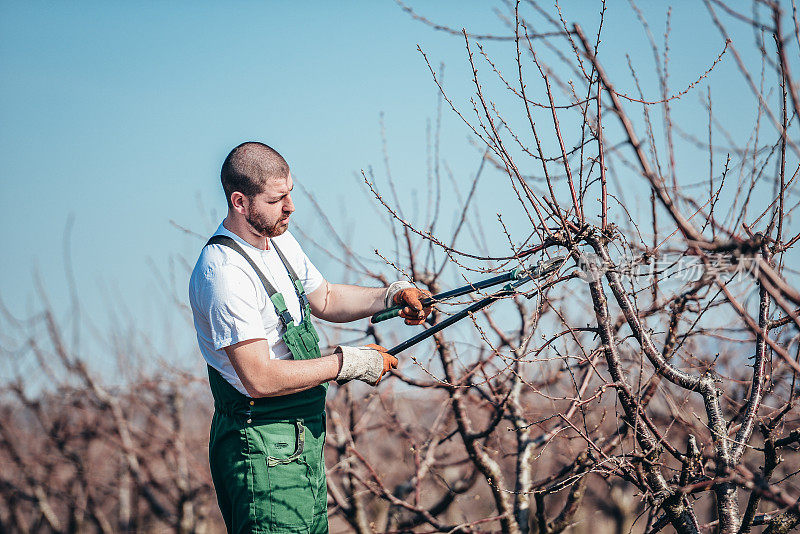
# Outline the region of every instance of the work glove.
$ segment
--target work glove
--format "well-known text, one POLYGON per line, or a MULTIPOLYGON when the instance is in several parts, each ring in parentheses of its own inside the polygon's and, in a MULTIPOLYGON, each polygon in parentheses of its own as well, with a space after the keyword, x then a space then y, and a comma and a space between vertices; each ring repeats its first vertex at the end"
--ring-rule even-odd
POLYGON ((342 365, 336 377, 338 383, 343 384, 353 379, 361 380, 373 386, 377 385, 385 373, 392 369, 397 369, 398 359, 388 353, 387 349, 375 344, 368 345, 359 347, 337 346, 334 353, 342 355, 342 365))
POLYGON ((416 288, 414 285, 406 281, 399 281, 391 284, 387 289, 385 300, 385 304, 387 308, 393 305, 403 305, 403 309, 399 313, 400 317, 404 318, 407 325, 417 325, 422 324, 431 312, 433 306, 423 307, 422 300, 431 296, 430 292, 416 288))

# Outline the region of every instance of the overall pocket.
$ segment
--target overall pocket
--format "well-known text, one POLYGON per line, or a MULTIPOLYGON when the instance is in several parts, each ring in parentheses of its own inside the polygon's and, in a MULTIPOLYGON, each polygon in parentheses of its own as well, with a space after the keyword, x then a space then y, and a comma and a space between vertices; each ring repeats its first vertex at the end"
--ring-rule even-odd
POLYGON ((306 429, 302 420, 265 424, 263 436, 267 453, 266 462, 267 478, 270 506, 270 518, 275 530, 283 532, 306 532, 312 523, 317 489, 312 480, 312 473, 307 461, 306 438, 306 429))

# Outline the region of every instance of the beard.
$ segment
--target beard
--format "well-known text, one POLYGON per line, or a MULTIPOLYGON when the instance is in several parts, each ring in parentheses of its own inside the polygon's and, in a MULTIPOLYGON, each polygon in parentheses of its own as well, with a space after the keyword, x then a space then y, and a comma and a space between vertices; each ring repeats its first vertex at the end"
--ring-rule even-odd
POLYGON ((246 216, 245 219, 256 232, 262 236, 270 238, 278 236, 284 233, 288 228, 288 216, 276 221, 271 221, 261 214, 250 211, 250 215, 246 216))

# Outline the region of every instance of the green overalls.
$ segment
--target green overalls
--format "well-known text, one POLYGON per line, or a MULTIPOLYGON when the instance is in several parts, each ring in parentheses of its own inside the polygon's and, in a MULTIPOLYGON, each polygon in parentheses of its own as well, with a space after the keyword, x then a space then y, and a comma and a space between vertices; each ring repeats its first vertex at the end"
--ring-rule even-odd
MULTIPOLYGON (((328 533, 327 494, 323 448, 325 437, 325 399, 327 384, 289 395, 253 399, 242 394, 222 377, 218 371, 209 366, 208 371, 215 409, 210 432, 209 455, 212 476, 218 502, 229 533, 328 533)), ((300 325, 295 325, 283 298, 267 280, 262 272, 236 241, 227 236, 215 235, 206 244, 222 244, 239 252, 255 270, 264 286, 285 331, 282 337, 295 359, 308 359, 320 357, 319 338, 310 320, 310 306, 302 284, 291 266, 277 247, 275 249, 288 272, 301 305, 302 320, 300 325)))

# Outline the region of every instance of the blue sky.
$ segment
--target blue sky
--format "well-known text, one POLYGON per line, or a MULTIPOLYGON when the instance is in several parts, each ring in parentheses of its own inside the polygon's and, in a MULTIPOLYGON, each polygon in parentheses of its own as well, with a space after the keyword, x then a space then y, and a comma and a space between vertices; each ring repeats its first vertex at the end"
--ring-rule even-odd
MULTIPOLYGON (((437 90, 417 49, 418 43, 436 65, 444 61, 446 84, 462 105, 471 92, 463 40, 436 31, 410 18, 393 1, 351 2, 30 2, 1 0, 0 7, 0 160, 2 164, 0 296, 7 307, 21 316, 39 309, 32 272, 38 269, 57 309, 66 314, 67 296, 63 264, 65 227, 72 216, 71 247, 79 294, 101 332, 110 306, 123 306, 144 330, 168 315, 154 270, 167 277, 174 266, 174 284, 179 293, 185 288, 186 270, 169 259, 179 253, 192 263, 202 242, 179 231, 170 221, 207 236, 226 210, 217 175, 222 161, 231 148, 243 140, 262 140, 280 151, 289 162, 297 181, 316 193, 334 222, 353 232, 361 249, 367 252, 387 242, 387 232, 373 222, 374 212, 353 174, 372 166, 383 176, 379 118, 384 113, 394 173, 405 187, 400 196, 410 205, 423 196, 427 169, 426 124, 436 114, 437 90)), ((700 2, 677 2, 673 9, 672 78, 676 86, 694 80, 720 52, 723 44, 700 2)), ((643 72, 652 72, 652 57, 644 35, 627 7, 610 4, 601 54, 611 72, 635 93, 624 56, 628 53, 643 72)), ((412 2, 414 8, 432 19, 479 33, 506 32, 487 2, 412 2)), ((441 153, 459 181, 469 179, 480 155, 467 141, 468 132, 448 109, 443 110, 441 153)), ((719 108, 735 106, 743 92, 728 96, 725 86, 740 81, 731 61, 724 61, 713 76, 719 108)), ((324 232, 308 200, 296 194, 296 224, 315 236, 324 232)), ((586 1, 566 5, 566 15, 584 20, 594 35, 599 3, 586 1)), ((697 90, 675 104, 676 114, 697 113, 697 90)), ((647 7, 657 38, 663 33, 664 5, 647 7)), ((510 45, 488 44, 506 66, 514 58, 510 45)), ((731 127, 751 123, 751 112, 725 118, 731 127)), ((499 201, 487 208, 487 226, 505 206, 499 201)), ((320 254, 316 260, 322 270, 342 274, 320 254)), ((643 76, 644 90, 658 91, 654 78, 643 76)), ((492 203, 494 190, 483 191, 483 204, 492 203)), ((742 33, 742 47, 752 44, 752 33, 742 33)), ((706 164, 689 158, 684 165, 706 164)))

